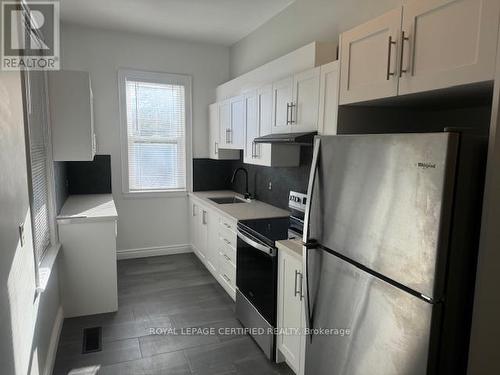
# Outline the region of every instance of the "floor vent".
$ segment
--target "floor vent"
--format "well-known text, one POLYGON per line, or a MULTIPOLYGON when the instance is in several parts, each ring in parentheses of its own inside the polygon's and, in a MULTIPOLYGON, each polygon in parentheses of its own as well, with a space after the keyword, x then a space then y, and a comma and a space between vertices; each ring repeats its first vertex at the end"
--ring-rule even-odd
POLYGON ((102 350, 102 327, 94 327, 90 328, 85 328, 83 332, 83 338, 82 353, 84 354, 89 353, 98 352, 102 350))

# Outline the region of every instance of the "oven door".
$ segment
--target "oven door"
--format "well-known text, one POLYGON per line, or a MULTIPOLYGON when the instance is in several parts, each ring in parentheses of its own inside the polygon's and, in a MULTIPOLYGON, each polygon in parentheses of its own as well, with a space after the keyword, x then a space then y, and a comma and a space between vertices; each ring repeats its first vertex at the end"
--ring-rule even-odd
POLYGON ((237 269, 236 284, 239 291, 255 308, 266 321, 273 327, 275 327, 276 321, 276 303, 277 281, 277 250, 264 243, 247 232, 243 228, 238 228, 237 259, 237 269))

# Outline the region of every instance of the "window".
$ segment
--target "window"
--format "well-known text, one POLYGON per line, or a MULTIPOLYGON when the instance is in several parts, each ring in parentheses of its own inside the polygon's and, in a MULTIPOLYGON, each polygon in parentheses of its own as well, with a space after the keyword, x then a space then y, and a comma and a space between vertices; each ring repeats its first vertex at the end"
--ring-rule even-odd
POLYGON ((35 71, 31 72, 26 72, 26 89, 28 141, 29 158, 30 162, 31 211, 34 249, 36 262, 40 264, 51 244, 51 222, 53 215, 50 204, 49 164, 48 141, 48 129, 46 81, 45 73, 40 71, 35 71))
POLYGON ((125 193, 155 192, 186 191, 188 186, 188 145, 186 141, 190 123, 190 77, 186 76, 170 74, 119 70, 122 141, 122 160, 123 188, 125 193))

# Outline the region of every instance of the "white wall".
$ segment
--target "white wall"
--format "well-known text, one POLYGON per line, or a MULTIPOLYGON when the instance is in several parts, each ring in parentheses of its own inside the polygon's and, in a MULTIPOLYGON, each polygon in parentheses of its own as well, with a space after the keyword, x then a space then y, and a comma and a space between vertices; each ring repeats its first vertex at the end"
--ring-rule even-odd
POLYGON ((232 46, 230 51, 231 67, 231 78, 236 77, 267 62, 292 51, 312 41, 337 41, 340 33, 379 15, 410 0, 296 0, 294 3, 256 30, 232 46))
POLYGON ((4 374, 35 375, 44 373, 46 366, 52 366, 47 360, 49 344, 57 313, 60 307, 57 273, 57 266, 53 268, 48 286, 42 294, 36 294, 34 262, 27 177, 21 83, 20 74, 16 72, 10 73, 0 72, 0 258, 0 372, 4 374), (19 241, 18 226, 21 222, 25 225, 25 243, 23 247, 19 241))
POLYGON ((84 28, 72 25, 63 25, 61 33, 62 63, 63 69, 85 70, 90 72, 94 96, 95 122, 99 154, 111 154, 112 172, 112 188, 119 216, 118 227, 118 250, 171 246, 180 246, 188 244, 187 197, 167 198, 141 198, 125 199, 121 193, 121 171, 117 69, 124 68, 191 75, 193 84, 193 157, 208 157, 208 105, 215 100, 215 87, 229 79, 229 49, 221 46, 178 41, 143 35, 84 28))

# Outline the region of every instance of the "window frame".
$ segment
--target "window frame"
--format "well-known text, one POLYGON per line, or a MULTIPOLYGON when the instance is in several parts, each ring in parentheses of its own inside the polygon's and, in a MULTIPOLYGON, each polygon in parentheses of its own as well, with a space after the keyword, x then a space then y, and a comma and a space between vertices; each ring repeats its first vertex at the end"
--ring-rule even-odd
POLYGON ((186 196, 188 192, 192 190, 192 78, 188 75, 177 74, 126 69, 118 69, 118 83, 120 124, 121 156, 122 193, 126 198, 143 197, 159 197, 164 196, 168 197, 181 196, 186 196), (134 80, 143 82, 173 85, 184 85, 185 97, 185 164, 186 185, 184 189, 147 190, 131 190, 129 183, 129 159, 128 140, 126 84, 127 80, 134 80))
MULTIPOLYGON (((33 252, 35 279, 37 296, 41 293, 45 291, 54 264, 61 246, 59 240, 56 219, 56 207, 54 169, 54 163, 52 151, 51 116, 50 115, 50 100, 48 92, 48 73, 45 71, 36 73, 43 74, 43 92, 44 97, 43 116, 45 123, 42 130, 46 149, 47 193, 47 198, 49 222, 49 244, 40 257, 38 256, 35 246, 35 237, 34 220, 31 216, 32 235, 31 237, 33 252)), ((31 73, 28 68, 21 73, 21 80, 23 95, 24 127, 28 190, 29 192, 30 215, 32 216, 33 199, 32 170, 31 145, 30 134, 30 125, 32 109, 31 94, 31 73)))

